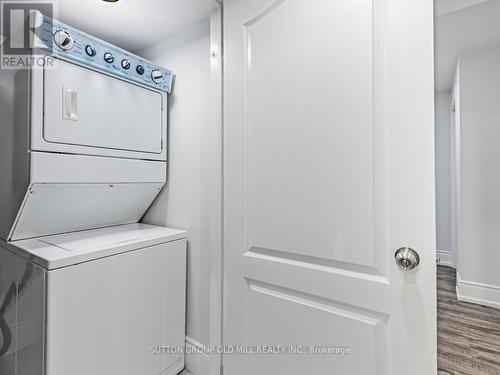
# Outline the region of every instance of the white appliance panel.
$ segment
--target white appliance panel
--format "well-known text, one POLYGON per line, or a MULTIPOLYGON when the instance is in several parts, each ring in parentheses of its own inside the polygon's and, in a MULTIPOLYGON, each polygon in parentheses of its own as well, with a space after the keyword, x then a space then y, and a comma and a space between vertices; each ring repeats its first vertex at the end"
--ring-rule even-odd
POLYGON ((54 65, 44 70, 44 101, 43 138, 46 142, 106 149, 122 150, 154 154, 161 154, 163 146, 163 98, 161 93, 67 62, 55 59, 54 65))
POLYGON ((140 220, 162 187, 164 183, 86 184, 33 184, 28 192, 9 240, 17 240, 48 235, 136 222, 140 220))
POLYGON ((183 346, 185 341, 184 322, 185 307, 186 239, 176 241, 101 259, 71 267, 67 267, 48 272, 47 283, 47 325, 46 358, 47 374, 58 375, 118 374, 122 375, 153 374, 173 375, 181 371, 184 366, 184 354, 150 354, 150 347, 157 345, 183 346))
POLYGON ((163 243, 175 241, 186 237, 186 233, 181 230, 148 225, 139 223, 121 225, 90 230, 73 232, 69 233, 10 242, 7 246, 10 251, 46 269, 50 270, 73 265, 89 261, 156 245, 163 243))
POLYGON ((39 183, 129 183, 166 182, 166 162, 121 158, 102 157, 82 155, 60 154, 41 152, 31 152, 30 155, 31 166, 30 171, 30 179, 32 184, 39 183))

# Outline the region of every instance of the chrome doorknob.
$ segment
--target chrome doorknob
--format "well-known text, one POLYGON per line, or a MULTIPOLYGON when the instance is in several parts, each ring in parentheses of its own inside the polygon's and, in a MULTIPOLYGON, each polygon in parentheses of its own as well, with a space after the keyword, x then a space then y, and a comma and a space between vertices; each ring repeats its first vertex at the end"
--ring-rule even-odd
POLYGON ((396 264, 402 269, 406 271, 411 270, 415 268, 419 265, 420 261, 420 257, 416 251, 408 247, 402 247, 396 251, 395 256, 396 264))

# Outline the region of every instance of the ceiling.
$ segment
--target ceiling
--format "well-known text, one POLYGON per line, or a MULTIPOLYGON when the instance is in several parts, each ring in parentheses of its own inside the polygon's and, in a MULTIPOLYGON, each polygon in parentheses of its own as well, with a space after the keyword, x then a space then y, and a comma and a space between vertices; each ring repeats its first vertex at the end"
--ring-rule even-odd
POLYGON ((108 3, 101 0, 55 0, 58 10, 58 19, 63 22, 90 34, 131 51, 138 51, 168 36, 176 33, 207 18, 217 7, 217 0, 120 0, 115 3, 108 3))
POLYGON ((435 21, 435 91, 442 91, 448 90, 452 88, 457 58, 462 52, 471 51, 500 43, 500 0, 436 0, 435 11, 436 16, 435 21))
POLYGON ((434 13, 436 17, 449 13, 465 8, 484 2, 488 0, 434 0, 434 13))

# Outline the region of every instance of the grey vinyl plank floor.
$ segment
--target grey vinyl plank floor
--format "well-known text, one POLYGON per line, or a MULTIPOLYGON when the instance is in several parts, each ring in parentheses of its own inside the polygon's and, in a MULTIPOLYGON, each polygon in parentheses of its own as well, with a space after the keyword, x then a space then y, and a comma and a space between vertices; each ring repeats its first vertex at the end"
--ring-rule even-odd
POLYGON ((456 295, 456 271, 450 267, 438 266, 437 278, 438 290, 438 375, 500 375, 500 310, 493 308, 465 302, 458 301, 456 295))

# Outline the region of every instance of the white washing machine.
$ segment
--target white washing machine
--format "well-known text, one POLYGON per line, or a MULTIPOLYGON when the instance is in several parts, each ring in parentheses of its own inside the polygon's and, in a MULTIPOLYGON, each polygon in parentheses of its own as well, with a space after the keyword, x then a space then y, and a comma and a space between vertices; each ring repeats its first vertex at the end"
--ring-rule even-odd
POLYGON ((180 350, 153 354, 150 348, 160 346, 182 347, 184 342, 186 238, 183 231, 139 224, 129 224, 111 227, 4 243, 0 249, 0 323, 2 334, 0 369, 1 375, 69 375, 108 374, 125 375, 148 374, 178 374, 184 367, 184 355, 180 350))
POLYGON ((155 355, 150 353, 150 347, 160 345, 182 347, 185 341, 186 238, 183 231, 137 224, 166 182, 167 148, 167 99, 172 85, 172 72, 151 62, 34 11, 28 24, 38 25, 31 52, 43 56, 44 66, 23 70, 0 70, 0 76, 0 174, 0 374, 5 375, 137 375, 176 374, 185 366, 183 353, 155 355))

